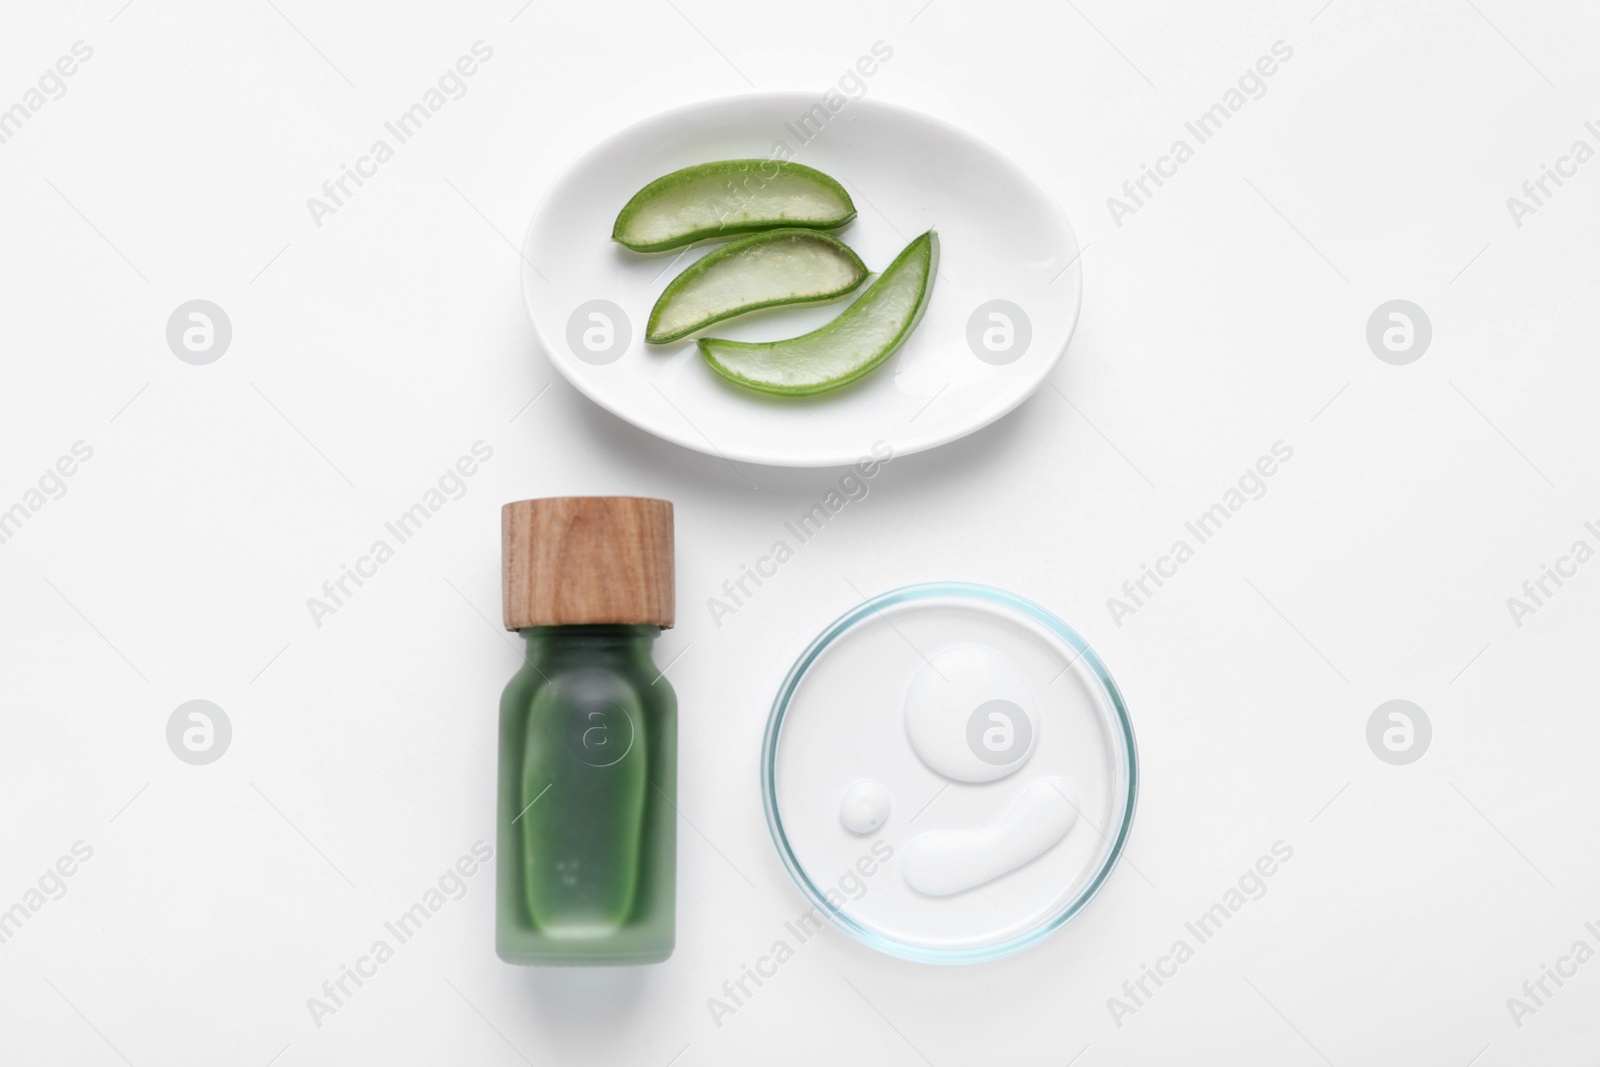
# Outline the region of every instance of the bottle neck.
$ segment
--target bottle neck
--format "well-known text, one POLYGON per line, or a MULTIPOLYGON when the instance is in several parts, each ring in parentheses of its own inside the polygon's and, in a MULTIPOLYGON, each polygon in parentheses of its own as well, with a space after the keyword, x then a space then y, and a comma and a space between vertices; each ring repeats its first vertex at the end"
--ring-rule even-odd
POLYGON ((577 659, 588 663, 607 662, 625 663, 651 660, 654 640, 660 633, 660 627, 648 624, 603 624, 597 625, 543 626, 525 628, 519 631, 526 641, 525 659, 540 664, 566 659, 577 659))

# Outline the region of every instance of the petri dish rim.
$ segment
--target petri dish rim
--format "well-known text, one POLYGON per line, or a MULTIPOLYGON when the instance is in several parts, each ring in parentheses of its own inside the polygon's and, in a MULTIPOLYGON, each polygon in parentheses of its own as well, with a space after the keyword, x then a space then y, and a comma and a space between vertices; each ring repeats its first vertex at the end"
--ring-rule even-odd
POLYGON ((905 586, 874 596, 833 621, 809 645, 789 671, 774 700, 763 738, 761 774, 763 809, 775 847, 792 879, 811 903, 834 924, 856 940, 880 952, 914 962, 955 965, 983 963, 1007 957, 1034 946, 1062 928, 1096 896, 1120 860, 1133 823, 1137 802, 1139 778, 1136 740, 1126 705, 1119 688, 1094 649, 1070 626, 1052 612, 1031 600, 995 587, 965 582, 934 582, 905 586), (813 663, 834 640, 867 617, 887 607, 915 601, 942 597, 968 598, 998 604, 1024 614, 1065 641, 1089 667, 1111 705, 1124 742, 1126 787, 1123 817, 1103 863, 1083 889, 1052 916, 1028 930, 994 944, 971 949, 945 950, 905 943, 872 930, 831 905, 807 874, 790 846, 776 807, 776 750, 790 700, 813 663))

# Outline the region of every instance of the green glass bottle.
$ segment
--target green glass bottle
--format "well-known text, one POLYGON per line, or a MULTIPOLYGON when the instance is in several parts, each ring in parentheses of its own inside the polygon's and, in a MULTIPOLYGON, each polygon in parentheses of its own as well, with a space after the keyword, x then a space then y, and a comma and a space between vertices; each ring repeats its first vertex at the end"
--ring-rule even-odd
POLYGON ((675 945, 676 699, 667 681, 653 662, 655 636, 673 622, 671 504, 642 498, 580 497, 522 501, 503 509, 505 624, 525 638, 524 664, 503 692, 499 744, 497 949, 501 959, 518 964, 643 964, 666 960, 675 945))

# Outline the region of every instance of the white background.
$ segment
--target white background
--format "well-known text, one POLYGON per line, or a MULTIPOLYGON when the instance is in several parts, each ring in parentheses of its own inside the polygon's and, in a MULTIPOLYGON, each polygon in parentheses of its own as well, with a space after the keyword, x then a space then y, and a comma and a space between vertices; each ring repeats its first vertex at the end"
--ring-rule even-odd
POLYGON ((82 39, 95 55, 0 151, 1 507, 10 507, 79 439, 95 454, 1 550, 0 908, 14 904, 79 839, 94 855, 0 952, 0 1060, 7 1064, 936 1063, 1582 1064, 1600 1043, 1600 962, 1590 962, 1519 1028, 1505 1001, 1600 921, 1595 647, 1600 563, 1591 563, 1518 628, 1505 602, 1600 518, 1594 397, 1599 163, 1591 163, 1518 229, 1505 202, 1600 118, 1596 17, 1575 3, 1071 4, 901 2, 364 5, 112 1, 7 7, 0 39, 0 108, 82 39), (1004 421, 952 446, 896 460, 749 605, 714 627, 704 602, 838 474, 744 468, 656 442, 602 412, 556 378, 520 305, 515 241, 558 170, 598 138, 659 108, 750 88, 825 90, 880 38, 895 49, 869 93, 953 120, 1015 157, 1059 200, 1086 245, 1083 323, 1052 383, 1004 421), (1130 700, 1146 774, 1130 851, 1104 892, 1065 932, 1024 955, 982 967, 940 970, 883 959, 830 929, 718 1028, 705 1005, 804 908, 769 843, 757 792, 758 740, 774 686, 806 640, 863 594, 935 578, 987 581, 1046 603, 1094 641, 1130 700), (320 1029, 305 1004, 478 839, 492 839, 496 699, 519 654, 498 632, 498 507, 510 499, 565 493, 641 493, 676 501, 680 625, 657 644, 682 704, 678 953, 653 969, 551 972, 503 966, 492 953, 492 875, 485 871, 320 1029), (1295 457, 1146 607, 1114 626, 1105 601, 1280 439, 1295 457), (319 229, 304 204, 480 38, 495 55, 414 141, 319 229), (478 439, 495 455, 428 527, 318 629, 305 604, 478 439), (1117 228, 1105 203, 1280 39, 1294 57, 1148 204, 1117 228), (1107 1002, 1280 839, 1294 859, 1137 1013, 1114 1024, 1107 1002), (1414 300, 1432 317, 1433 346, 1409 367, 1380 363, 1363 338, 1372 309, 1393 297, 1414 300), (194 697, 217 701, 233 721, 232 748, 210 767, 180 763, 164 740, 172 709, 194 697), (1398 696, 1428 711, 1435 740, 1419 763, 1390 767, 1367 748, 1367 716, 1398 696), (190 367, 166 348, 167 316, 194 297, 225 307, 235 336, 221 361, 190 367))

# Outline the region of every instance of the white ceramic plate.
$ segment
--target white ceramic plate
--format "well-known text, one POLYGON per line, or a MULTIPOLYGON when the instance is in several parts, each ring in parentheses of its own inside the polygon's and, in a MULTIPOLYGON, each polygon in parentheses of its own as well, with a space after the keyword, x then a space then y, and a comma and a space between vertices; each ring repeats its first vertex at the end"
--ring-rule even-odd
MULTIPOLYGON (((901 456, 954 440, 1005 415, 1037 389, 1060 358, 1077 322, 1081 296, 1080 252, 1070 226, 1047 194, 1009 159, 963 130, 914 111, 868 99, 849 101, 833 115, 805 93, 759 93, 698 103, 654 116, 609 137, 576 162, 552 187, 524 240, 523 290, 539 340, 558 370, 596 403, 652 434, 686 447, 733 460, 787 466, 844 466, 885 445, 901 456), (645 256, 609 240, 616 213, 636 190, 662 174, 696 163, 729 158, 791 158, 824 171, 844 184, 858 208, 858 218, 836 234, 878 272, 915 236, 935 226, 942 242, 940 271, 925 318, 899 353, 864 379, 831 393, 805 398, 773 398, 727 383, 704 364, 692 337, 664 346, 645 346, 642 331, 651 306, 672 277, 719 242, 645 256)), ((813 330, 838 314, 852 297, 830 304, 764 311, 713 325, 706 334, 742 340, 773 340, 813 330)))

